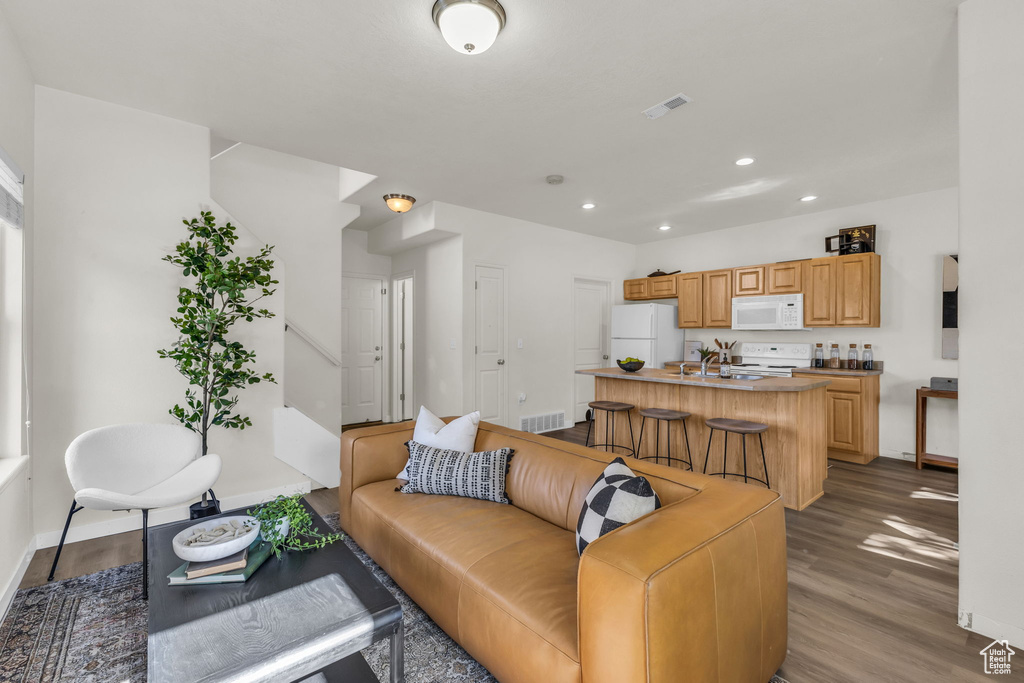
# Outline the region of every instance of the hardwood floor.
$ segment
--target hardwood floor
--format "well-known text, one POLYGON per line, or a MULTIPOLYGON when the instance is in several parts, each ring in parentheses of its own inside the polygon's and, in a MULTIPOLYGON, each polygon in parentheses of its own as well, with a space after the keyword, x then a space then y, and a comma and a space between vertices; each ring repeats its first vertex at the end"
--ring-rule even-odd
MULTIPOLYGON (((956 626, 958 568, 957 537, 957 474, 932 468, 917 471, 913 463, 880 458, 867 465, 831 461, 824 497, 801 512, 786 510, 789 570, 789 653, 780 674, 793 683, 864 683, 868 681, 986 681, 979 652, 989 641, 956 626)), ((86 574, 142 558, 139 531, 66 545, 57 577, 86 574)), ((21 587, 43 583, 53 555, 53 548, 37 552, 21 587)), ((336 489, 319 489, 306 498, 321 515, 337 511, 336 489)), ((585 422, 568 429, 546 435, 581 444, 587 435, 585 422)))

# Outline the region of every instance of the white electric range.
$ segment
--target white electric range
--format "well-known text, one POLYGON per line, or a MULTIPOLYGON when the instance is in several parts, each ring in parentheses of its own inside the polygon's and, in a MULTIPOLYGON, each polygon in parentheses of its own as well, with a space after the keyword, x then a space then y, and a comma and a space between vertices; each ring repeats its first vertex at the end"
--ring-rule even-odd
POLYGON ((741 350, 742 363, 732 363, 732 373, 780 377, 791 377, 794 370, 811 367, 813 352, 812 345, 804 343, 776 343, 742 342, 741 350))

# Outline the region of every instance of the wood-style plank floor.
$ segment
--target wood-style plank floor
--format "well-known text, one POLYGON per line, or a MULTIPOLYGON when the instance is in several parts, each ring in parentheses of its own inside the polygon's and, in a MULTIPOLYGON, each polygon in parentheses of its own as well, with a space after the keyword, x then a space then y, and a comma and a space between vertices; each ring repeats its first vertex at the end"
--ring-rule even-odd
MULTIPOLYGON (((824 497, 802 512, 786 510, 789 569, 789 654, 780 673, 792 683, 987 681, 979 652, 989 641, 956 626, 958 568, 957 537, 957 474, 934 468, 917 471, 912 463, 881 458, 866 466, 831 461, 824 497)), ((65 545, 57 578, 86 574, 141 559, 139 531, 65 545)), ((53 548, 36 552, 21 587, 44 584, 53 555, 53 548)), ((307 496, 312 506, 322 514, 337 512, 336 489, 320 489, 307 496)), ((582 444, 586 434, 586 423, 546 435, 582 444)))

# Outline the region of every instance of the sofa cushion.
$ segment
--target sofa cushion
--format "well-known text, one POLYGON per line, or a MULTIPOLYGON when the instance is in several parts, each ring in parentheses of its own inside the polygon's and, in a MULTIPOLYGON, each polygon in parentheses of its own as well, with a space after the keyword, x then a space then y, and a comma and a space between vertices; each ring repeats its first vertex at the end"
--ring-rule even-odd
MULTIPOLYGON (((475 451, 475 442, 480 420, 480 411, 475 411, 446 423, 422 405, 415 424, 412 440, 430 447, 454 450, 467 453, 475 451)), ((397 477, 408 480, 407 463, 397 477)))
POLYGON ((617 458, 609 464, 591 487, 580 513, 575 535, 578 552, 581 556, 586 547, 601 536, 660 508, 660 501, 650 484, 644 477, 635 475, 621 458, 617 458))
POLYGON ((420 493, 468 497, 505 504, 509 503, 505 490, 505 486, 508 463, 514 452, 511 448, 472 453, 466 453, 454 450, 434 448, 410 440, 406 444, 410 457, 407 470, 408 483, 399 488, 402 493, 420 493))

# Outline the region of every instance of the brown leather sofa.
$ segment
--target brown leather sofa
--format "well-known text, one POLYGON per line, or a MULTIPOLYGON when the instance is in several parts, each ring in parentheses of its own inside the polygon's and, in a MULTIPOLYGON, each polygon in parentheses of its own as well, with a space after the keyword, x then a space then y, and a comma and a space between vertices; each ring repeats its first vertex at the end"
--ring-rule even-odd
POLYGON ((345 431, 341 448, 340 520, 344 530, 455 640, 504 683, 590 683, 671 682, 766 683, 785 660, 787 640, 787 581, 784 513, 776 492, 628 458, 628 466, 649 479, 664 505, 660 509, 591 543, 579 558, 573 534, 585 496, 613 454, 481 422, 476 449, 514 448, 506 489, 512 505, 448 496, 397 493, 395 477, 408 458, 404 444, 414 433, 411 422, 345 431))

